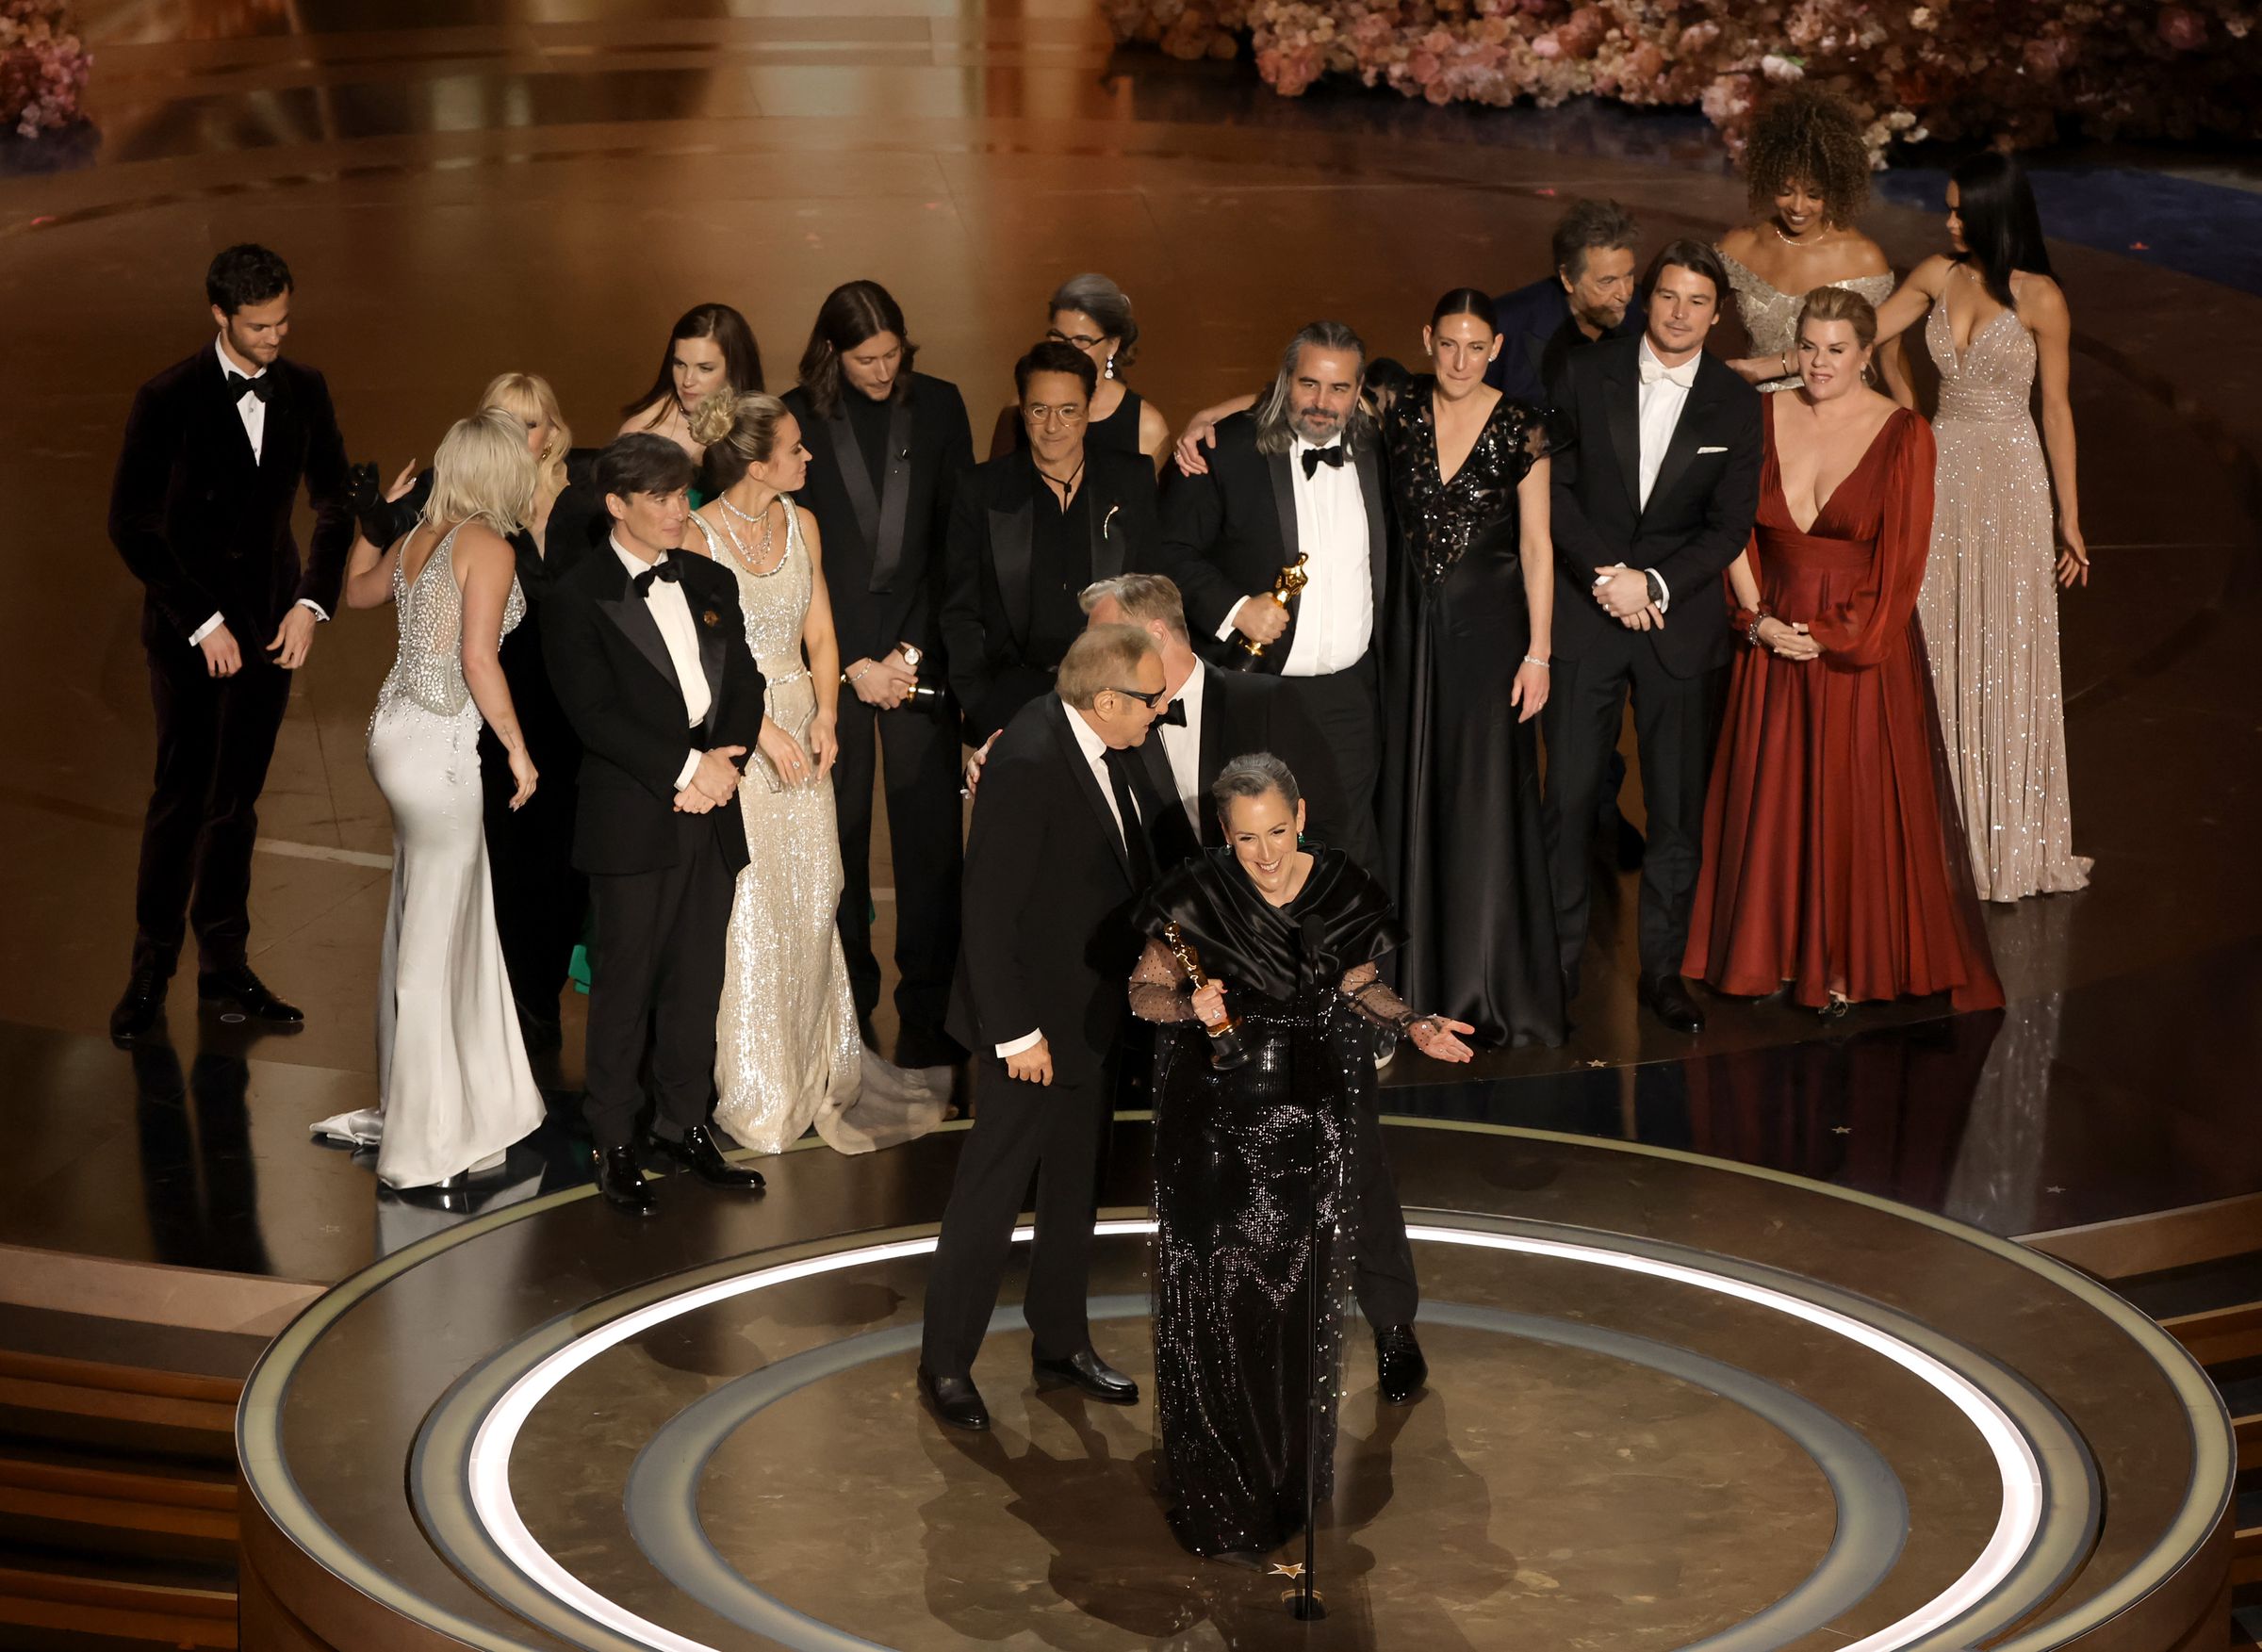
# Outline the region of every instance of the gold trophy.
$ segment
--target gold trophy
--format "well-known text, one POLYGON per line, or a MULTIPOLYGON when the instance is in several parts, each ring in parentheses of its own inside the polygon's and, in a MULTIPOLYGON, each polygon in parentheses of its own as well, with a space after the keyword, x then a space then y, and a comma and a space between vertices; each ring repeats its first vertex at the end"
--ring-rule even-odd
MULTIPOLYGON (((1227 1071, 1238 1068, 1249 1058, 1238 1036, 1239 1018, 1229 1017, 1215 1025, 1204 1027, 1210 1040, 1210 1059, 1214 1070, 1227 1071)), ((1167 922, 1163 929, 1163 940, 1196 990, 1207 984, 1196 949, 1187 941, 1176 922, 1167 922)))
MULTIPOLYGON (((1304 570, 1308 561, 1308 554, 1300 554, 1295 564, 1280 569, 1269 597, 1285 611, 1289 603, 1308 583, 1309 576, 1304 570)), ((1238 671, 1252 671, 1263 657, 1269 645, 1254 641, 1244 634, 1237 634, 1223 662, 1226 668, 1238 671)))

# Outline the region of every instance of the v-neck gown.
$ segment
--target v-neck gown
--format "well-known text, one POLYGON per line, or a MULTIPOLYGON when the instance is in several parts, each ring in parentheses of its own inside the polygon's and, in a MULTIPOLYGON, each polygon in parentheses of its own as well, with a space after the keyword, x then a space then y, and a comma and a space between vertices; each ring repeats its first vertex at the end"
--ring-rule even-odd
POLYGON ((1807 530, 1796 526, 1783 492, 1772 398, 1766 407, 1766 446, 1753 547, 1764 608, 1778 620, 1806 624, 1824 653, 1812 661, 1784 660, 1761 645, 1745 647, 1736 662, 1707 803, 1701 864, 1683 973, 1731 994, 1763 996, 1789 983, 1795 1002, 1819 1008, 1834 995, 1859 1002, 1948 992, 1959 1010, 2002 1005, 1955 811, 1915 607, 1930 542, 1935 450, 1929 427, 1912 413, 1897 409, 1807 530))

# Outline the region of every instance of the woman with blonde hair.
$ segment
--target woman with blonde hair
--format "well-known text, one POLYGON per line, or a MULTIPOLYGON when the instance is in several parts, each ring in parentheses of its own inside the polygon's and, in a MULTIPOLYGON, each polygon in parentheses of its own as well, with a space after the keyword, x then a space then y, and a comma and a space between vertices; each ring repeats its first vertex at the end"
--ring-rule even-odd
POLYGON ((526 613, 506 534, 517 532, 538 488, 537 466, 517 417, 491 408, 453 425, 435 454, 429 499, 416 527, 383 552, 365 540, 357 546, 344 591, 348 607, 396 605, 400 645, 369 727, 368 760, 396 825, 392 887, 381 957, 377 1016, 378 1113, 323 1121, 316 1133, 379 1140, 378 1177, 396 1189, 446 1184, 501 1165, 507 1148, 540 1125, 545 1111, 516 1024, 495 920, 481 818, 478 733, 490 728, 508 764, 513 808, 534 796, 538 778, 498 653, 501 642, 526 613))

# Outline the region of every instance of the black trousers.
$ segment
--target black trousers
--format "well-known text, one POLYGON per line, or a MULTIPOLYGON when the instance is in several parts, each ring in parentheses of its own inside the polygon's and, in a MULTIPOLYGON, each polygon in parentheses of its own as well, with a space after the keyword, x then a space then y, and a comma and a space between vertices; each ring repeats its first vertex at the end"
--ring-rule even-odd
POLYGON ((534 793, 519 810, 509 807, 515 789, 505 751, 484 726, 479 739, 485 838, 498 931, 514 998, 524 1012, 553 1021, 588 908, 588 879, 570 864, 577 804, 574 776, 579 745, 536 741, 528 728, 529 746, 540 777, 534 793))
POLYGON ((1591 841, 1601 792, 1631 690, 1647 825, 1639 905, 1640 970, 1646 974, 1678 974, 1681 966, 1700 859, 1704 805, 1723 670, 1680 679, 1664 668, 1646 634, 1628 631, 1607 637, 1577 657, 1556 656, 1550 695, 1542 714, 1548 750, 1542 818, 1552 880, 1563 966, 1575 975, 1587 940, 1591 910, 1591 841))
POLYGON ((150 677, 156 734, 156 760, 139 862, 133 969, 171 976, 188 926, 194 925, 201 969, 208 971, 243 962, 249 935, 248 895, 257 826, 256 809, 288 699, 291 674, 273 664, 250 638, 243 638, 244 664, 235 677, 218 679, 206 674, 202 651, 182 642, 150 653, 150 677))
POLYGON ((977 1057, 979 1086, 974 1124, 966 1137, 944 1213, 926 1293, 922 1365, 940 1378, 968 1375, 996 1301, 1012 1232, 1033 1172, 1036 1177, 1035 1229, 1024 1310, 1038 1358, 1066 1358, 1090 1344, 1087 1301, 1099 1161, 1114 1090, 1112 1070, 1093 1083, 1038 1086, 1009 1079, 1003 1062, 986 1053, 977 1057))
POLYGON ((959 946, 961 846, 959 747, 955 714, 912 703, 883 713, 844 691, 837 715, 841 751, 832 775, 844 883, 837 922, 858 1013, 867 1022, 879 1001, 882 975, 871 945, 871 838, 876 765, 883 761, 896 910, 895 960, 900 974, 894 1001, 903 1036, 898 1052, 910 1065, 942 1065, 959 1056, 942 1028, 959 946))
MULTIPOLYGON (((585 1115, 598 1151, 631 1143, 645 1094, 639 1074, 648 1038, 655 1133, 673 1140, 706 1120, 713 1098, 717 1017, 724 979, 726 942, 736 875, 723 857, 713 814, 678 817, 679 859, 674 865, 648 872, 590 875, 595 919, 585 1064, 585 1115)), ((726 817, 736 830, 739 817, 733 804, 726 817)))
POLYGON ((1306 791, 1310 811, 1328 838, 1344 849, 1362 867, 1379 877, 1384 875, 1376 808, 1381 766, 1381 715, 1378 662, 1372 650, 1345 671, 1314 677, 1284 677, 1280 679, 1333 753, 1336 772, 1306 791))
POLYGON ((1376 1107, 1370 1104, 1356 1109, 1354 1162, 1359 1168, 1357 1186, 1352 1191, 1356 1243, 1353 1290, 1364 1317, 1376 1331, 1413 1323, 1418 1305, 1418 1286, 1401 1207, 1385 1150, 1376 1107))

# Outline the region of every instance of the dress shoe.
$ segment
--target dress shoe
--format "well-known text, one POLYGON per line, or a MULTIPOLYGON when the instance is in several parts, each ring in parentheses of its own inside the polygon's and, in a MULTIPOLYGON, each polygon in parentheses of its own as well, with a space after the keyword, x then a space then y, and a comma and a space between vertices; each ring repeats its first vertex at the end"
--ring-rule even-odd
POLYGON ((200 1006, 226 1016, 230 1012, 270 1025, 295 1027, 304 1023, 302 1010, 275 997, 247 964, 240 963, 198 974, 197 989, 200 1006))
POLYGON ((123 1046, 149 1035, 164 1012, 167 986, 166 977, 152 971, 138 971, 132 977, 110 1016, 109 1030, 113 1041, 123 1046))
POLYGON ((595 1182, 602 1197, 615 1208, 634 1216, 649 1216, 657 1209, 656 1201, 643 1176, 634 1147, 623 1145, 598 1151, 596 1159, 595 1182))
POLYGON ((1058 1360, 1032 1358, 1033 1374, 1040 1389, 1066 1384, 1074 1386, 1091 1398, 1109 1404, 1125 1405, 1136 1403, 1139 1396, 1137 1383, 1105 1363, 1090 1346, 1067 1358, 1058 1360))
POLYGON ((991 1428, 991 1416, 977 1390, 969 1377, 936 1377, 922 1366, 917 1375, 919 1392, 938 1419, 947 1426, 969 1431, 984 1431, 991 1428))
POLYGON ((1384 1399, 1394 1406, 1410 1404, 1421 1392, 1428 1374, 1427 1365, 1411 1324, 1378 1329, 1375 1338, 1379 1387, 1384 1399))
POLYGON ((739 1188, 754 1192, 763 1192, 765 1182, 761 1172, 751 1168, 732 1165, 724 1157, 711 1132, 703 1125, 692 1126, 680 1140, 671 1141, 654 1135, 650 1140, 659 1151, 710 1186, 739 1188))
POLYGON ((1691 1034, 1702 1031, 1706 1023, 1705 1015, 1692 995, 1684 979, 1676 973, 1640 977, 1636 992, 1642 1004, 1653 1011, 1665 1025, 1676 1031, 1691 1034))

